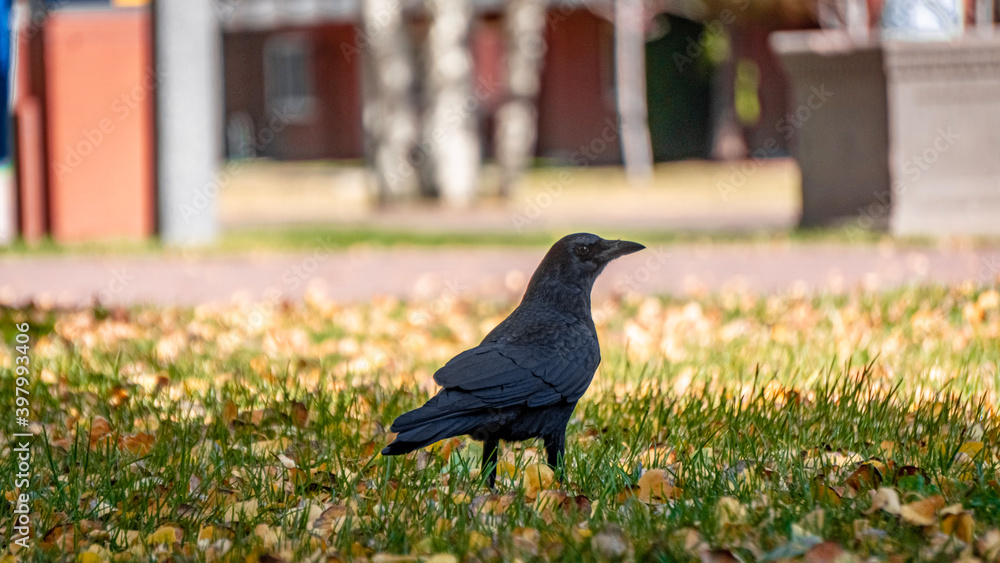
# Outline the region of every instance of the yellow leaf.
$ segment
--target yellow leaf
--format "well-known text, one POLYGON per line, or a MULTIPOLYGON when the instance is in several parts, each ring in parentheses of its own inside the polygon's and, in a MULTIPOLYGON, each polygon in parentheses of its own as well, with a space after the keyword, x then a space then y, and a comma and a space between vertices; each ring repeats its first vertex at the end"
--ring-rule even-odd
POLYGON ((179 542, 183 536, 183 532, 179 529, 168 525, 165 525, 158 528, 154 533, 147 537, 146 544, 171 544, 179 542))
POLYGON ((555 477, 553 469, 546 464, 541 463, 530 465, 524 469, 524 474, 526 481, 526 494, 531 497, 537 496, 538 491, 549 488, 554 481, 555 477))
POLYGON ((886 457, 891 457, 896 447, 895 442, 889 441, 883 441, 880 445, 880 450, 884 453, 886 457))
POLYGON ((976 457, 979 453, 979 452, 983 450, 984 446, 983 442, 967 442, 962 445, 958 451, 958 453, 962 453, 967 455, 972 458, 976 457))
POLYGON ((497 472, 498 476, 503 477, 507 477, 514 478, 516 475, 516 468, 514 464, 506 460, 501 459, 497 463, 497 472))
POLYGON ((492 545, 492 539, 481 533, 473 530, 469 535, 469 548, 470 552, 475 552, 492 545))
POLYGON ((900 515, 904 521, 915 525, 928 526, 934 524, 934 516, 938 509, 944 506, 944 498, 939 495, 935 495, 928 498, 906 504, 901 507, 900 515))
POLYGON ((943 517, 941 523, 941 531, 945 534, 953 536, 967 544, 971 544, 973 538, 974 528, 974 520, 972 514, 961 509, 961 505, 957 505, 959 508, 959 513, 954 513, 944 514, 944 510, 942 510, 943 517))
POLYGON ((76 559, 78 563, 101 563, 105 560, 101 556, 95 553, 87 551, 79 554, 76 559))
POLYGON ((423 563, 457 563, 459 562, 458 558, 454 555, 447 553, 437 553, 423 558, 423 563))
POLYGON ((741 525, 745 522, 747 515, 747 509, 735 498, 726 496, 719 499, 715 511, 716 518, 722 528, 741 525))

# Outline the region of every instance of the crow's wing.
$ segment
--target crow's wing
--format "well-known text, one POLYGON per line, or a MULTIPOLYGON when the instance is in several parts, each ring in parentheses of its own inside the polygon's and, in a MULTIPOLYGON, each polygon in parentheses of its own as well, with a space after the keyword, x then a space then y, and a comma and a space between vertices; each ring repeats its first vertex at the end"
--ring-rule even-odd
POLYGON ((574 403, 584 394, 600 361, 599 347, 595 343, 572 350, 557 350, 547 347, 486 343, 457 355, 435 373, 434 380, 445 389, 462 389, 492 407, 523 405, 534 407, 554 404, 565 399, 574 403))

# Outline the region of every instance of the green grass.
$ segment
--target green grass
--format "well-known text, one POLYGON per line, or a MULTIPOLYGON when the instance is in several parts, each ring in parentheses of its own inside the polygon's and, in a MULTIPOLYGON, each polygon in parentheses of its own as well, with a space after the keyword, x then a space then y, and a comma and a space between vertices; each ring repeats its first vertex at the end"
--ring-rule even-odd
MULTIPOLYGON (((509 304, 454 301, 407 303, 387 299, 353 307, 327 302, 276 308, 252 305, 190 309, 72 310, 0 309, 0 398, 13 402, 16 323, 31 324, 31 405, 34 430, 30 486, 33 551, 19 553, 21 560, 54 560, 91 550, 79 560, 172 558, 178 560, 290 560, 333 555, 342 559, 450 553, 463 560, 560 559, 696 560, 728 554, 744 560, 796 557, 824 540, 861 559, 953 560, 964 550, 983 556, 959 538, 985 544, 1000 523, 997 404, 1000 326, 996 289, 932 287, 812 298, 726 294, 695 300, 637 298, 595 303, 605 362, 569 424, 566 496, 538 493, 521 480, 537 455, 535 442, 504 445, 515 474, 501 478, 494 494, 484 488, 477 473, 480 447, 467 439, 450 441, 398 459, 378 456, 393 418, 428 398, 430 374, 452 355, 474 344, 509 311, 509 304), (892 489, 904 505, 930 498, 959 508, 932 511, 929 525, 871 506, 877 488, 892 489), (640 477, 663 469, 670 490, 659 498, 643 497, 640 477), (974 523, 970 532, 954 531, 962 510, 974 523)), ((15 459, 6 454, 0 462, 0 491, 14 491, 15 459)), ((0 505, 0 529, 11 539, 13 504, 0 505)), ((0 418, 5 445, 18 429, 10 415, 0 418)))
MULTIPOLYGON (((544 248, 568 232, 585 228, 524 232, 403 229, 372 226, 343 226, 313 225, 234 230, 224 233, 218 241, 212 244, 184 249, 185 255, 227 255, 235 252, 268 251, 312 251, 319 242, 331 250, 343 250, 360 246, 385 247, 467 247, 544 248)), ((712 231, 706 232, 655 230, 616 229, 612 234, 600 229, 604 234, 624 239, 641 240, 647 244, 752 243, 793 243, 873 244, 887 238, 885 234, 874 231, 858 231, 841 228, 745 232, 712 231)), ((48 238, 30 245, 20 239, 7 246, 0 246, 0 256, 103 255, 156 255, 176 253, 179 249, 155 240, 143 241, 116 240, 81 243, 59 243, 48 238)), ((895 244, 927 248, 932 245, 931 241, 919 239, 896 239, 895 244)), ((981 244, 988 245, 994 241, 983 240, 981 244)))

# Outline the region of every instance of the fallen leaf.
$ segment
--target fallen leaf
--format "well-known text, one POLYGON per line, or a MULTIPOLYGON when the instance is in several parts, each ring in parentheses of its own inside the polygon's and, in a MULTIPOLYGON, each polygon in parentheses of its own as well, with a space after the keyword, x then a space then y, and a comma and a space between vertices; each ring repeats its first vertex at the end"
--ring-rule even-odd
POLYGON ((995 563, 1000 562, 1000 529, 992 528, 983 534, 976 543, 976 548, 979 555, 988 563, 995 563))
POLYGON ((227 522, 243 522, 255 518, 258 513, 258 502, 255 498, 247 501, 237 502, 227 507, 223 514, 223 520, 227 522))
POLYGON ((595 552, 605 560, 619 560, 625 557, 629 553, 630 545, 621 528, 613 524, 609 524, 591 538, 591 545, 595 552))
POLYGON ((149 536, 147 537, 146 544, 169 544, 180 543, 183 537, 183 531, 180 529, 169 525, 165 525, 160 527, 149 536))
POLYGON ((732 497, 725 496, 720 498, 716 506, 715 515, 720 527, 724 528, 742 525, 746 521, 747 513, 747 508, 736 499, 732 497))
POLYGON ((882 510, 893 515, 900 515, 901 511, 901 504, 898 493, 893 488, 883 487, 878 489, 872 499, 872 503, 871 508, 864 514, 870 514, 878 510, 882 510))
POLYGON ((670 475, 666 470, 660 469, 652 469, 645 472, 640 478, 638 482, 639 491, 638 498, 643 502, 648 504, 665 502, 673 499, 678 496, 678 490, 672 485, 670 475))
POLYGON ((858 466, 852 474, 847 477, 844 484, 857 492, 862 492, 880 487, 882 483, 882 473, 874 463, 870 462, 865 462, 858 466))
POLYGON ((537 463, 529 466, 525 468, 523 474, 525 478, 525 488, 526 496, 530 498, 535 498, 540 490, 550 488, 555 479, 555 475, 553 469, 545 463, 537 463))
POLYGON ((974 529, 974 519, 971 512, 964 510, 961 504, 954 504, 940 510, 941 522, 941 531, 945 534, 953 536, 967 544, 972 544, 974 529))
POLYGON ((292 403, 292 409, 291 418, 294 425, 300 428, 305 428, 308 422, 308 417, 309 415, 307 407, 301 402, 296 401, 292 403))
POLYGON ((132 435, 127 435, 119 437, 119 447, 132 453, 139 456, 145 456, 150 452, 155 441, 155 435, 144 433, 137 433, 132 435))
MULTIPOLYGON (((842 561, 847 553, 838 543, 831 541, 825 541, 814 546, 807 551, 803 557, 804 563, 830 563, 842 561)), ((847 558, 848 562, 852 559, 847 558)))
POLYGON ((935 495, 924 499, 906 504, 901 507, 900 515, 904 521, 915 525, 928 526, 934 524, 934 517, 938 509, 944 506, 945 500, 939 495, 935 495))

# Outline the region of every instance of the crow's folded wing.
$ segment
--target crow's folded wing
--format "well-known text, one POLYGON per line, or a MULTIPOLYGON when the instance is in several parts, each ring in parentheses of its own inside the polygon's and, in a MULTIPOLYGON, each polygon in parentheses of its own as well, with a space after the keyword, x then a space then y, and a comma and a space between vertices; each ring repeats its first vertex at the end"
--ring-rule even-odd
POLYGON ((554 404, 565 399, 574 403, 584 394, 600 361, 600 355, 598 346, 586 346, 576 350, 561 350, 554 353, 551 348, 485 343, 456 356, 434 374, 434 380, 445 389, 460 389, 468 392, 490 406, 497 407, 524 405, 534 407, 554 404))

